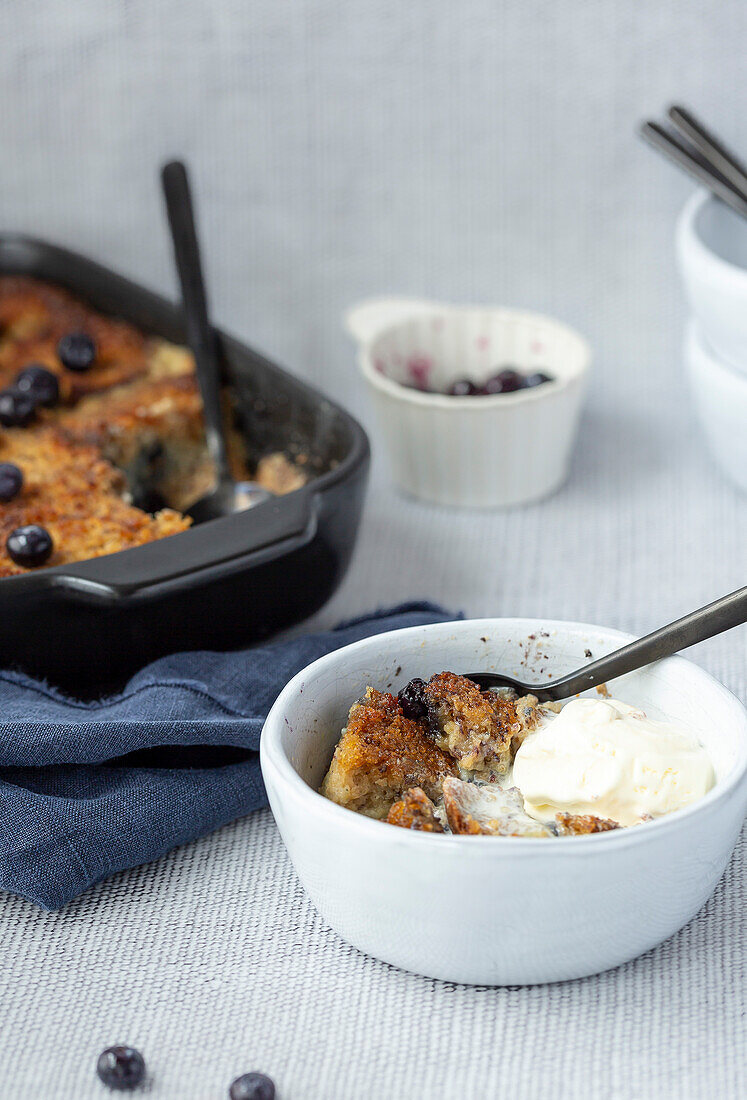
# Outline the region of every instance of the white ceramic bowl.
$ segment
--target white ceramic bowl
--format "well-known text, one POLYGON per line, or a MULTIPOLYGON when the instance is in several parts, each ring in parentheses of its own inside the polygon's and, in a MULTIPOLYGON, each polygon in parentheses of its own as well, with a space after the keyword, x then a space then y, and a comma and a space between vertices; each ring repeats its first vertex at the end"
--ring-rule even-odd
POLYGON ((684 353, 689 383, 696 412, 704 432, 710 452, 727 477, 740 489, 747 492, 747 374, 740 372, 720 359, 707 345, 697 323, 691 320, 686 328, 684 353))
POLYGON ((497 507, 517 505, 542 498, 556 490, 566 478, 582 402, 585 378, 590 362, 590 349, 581 336, 561 323, 541 315, 507 309, 448 306, 414 300, 387 299, 364 302, 347 313, 346 324, 360 343, 359 362, 377 417, 379 436, 388 455, 394 480, 404 491, 429 502, 452 506, 497 507), (424 392, 404 384, 424 377, 433 388, 444 389, 459 378, 469 378, 479 384, 507 364, 528 372, 544 370, 555 380, 532 389, 486 397, 456 397, 424 392))
POLYGON ((371 684, 396 691, 409 678, 449 670, 492 668, 539 679, 539 668, 558 676, 583 664, 587 648, 597 657, 630 639, 620 632, 581 624, 520 619, 486 619, 417 627, 383 634, 352 644, 309 665, 283 689, 268 717, 261 738, 261 764, 272 810, 298 875, 323 918, 348 942, 383 961, 430 977, 477 984, 540 983, 588 975, 626 962, 668 937, 690 920, 712 893, 738 837, 747 806, 747 714, 739 701, 705 672, 682 658, 672 658, 610 684, 614 694, 657 715, 683 720, 698 730, 714 761, 717 785, 697 804, 645 825, 600 835, 550 839, 442 836, 415 832, 371 820, 333 804, 317 793, 351 703, 371 684))
POLYGON ((687 295, 693 312, 709 345, 724 359, 737 369, 747 373, 747 221, 704 190, 695 194, 686 204, 679 218, 676 234, 678 260, 687 295))

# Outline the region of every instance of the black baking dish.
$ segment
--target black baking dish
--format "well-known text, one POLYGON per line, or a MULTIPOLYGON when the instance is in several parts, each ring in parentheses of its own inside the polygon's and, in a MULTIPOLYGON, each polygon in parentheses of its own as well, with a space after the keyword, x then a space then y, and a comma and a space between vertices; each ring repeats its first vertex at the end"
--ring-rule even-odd
MULTIPOLYGON (((349 562, 359 525, 369 461, 369 445, 364 430, 344 410, 237 340, 217 333, 226 378, 252 458, 276 450, 309 456, 314 473, 305 487, 235 515, 218 519, 134 549, 0 580, 0 667, 22 667, 82 696, 114 688, 145 663, 166 653, 199 648, 229 649, 258 640, 313 613, 326 602, 340 582, 349 562)), ((50 244, 14 234, 0 234, 0 274, 25 274, 56 283, 77 294, 102 313, 126 319, 145 332, 178 343, 186 342, 179 309, 164 299, 85 258, 50 244)))

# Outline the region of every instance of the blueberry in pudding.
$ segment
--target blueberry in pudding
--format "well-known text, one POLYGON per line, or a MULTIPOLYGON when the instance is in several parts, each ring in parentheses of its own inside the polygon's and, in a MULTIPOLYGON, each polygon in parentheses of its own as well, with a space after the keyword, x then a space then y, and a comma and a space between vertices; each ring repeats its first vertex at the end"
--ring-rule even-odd
POLYGON ((57 345, 57 352, 61 362, 66 369, 78 372, 88 371, 93 365, 96 357, 96 346, 92 338, 86 332, 72 332, 62 336, 57 345))
POLYGON ((6 389, 0 393, 0 423, 5 427, 25 427, 33 420, 36 410, 36 403, 30 395, 13 389, 6 389))
POLYGON ((9 556, 17 565, 34 568, 44 564, 51 555, 53 548, 53 540, 46 528, 36 524, 31 524, 14 529, 7 538, 6 547, 9 556))
POLYGON ((31 364, 20 371, 16 378, 14 388, 16 392, 27 394, 38 405, 49 408, 58 404, 60 393, 58 378, 52 371, 40 364, 31 364))
POLYGON ((19 467, 13 463, 3 461, 0 465, 0 502, 5 503, 9 502, 15 498, 21 490, 23 483, 23 474, 19 467))
POLYGON ((403 714, 407 719, 418 720, 427 716, 427 700, 425 694, 426 685, 425 681, 419 678, 414 678, 400 691, 397 698, 403 714))

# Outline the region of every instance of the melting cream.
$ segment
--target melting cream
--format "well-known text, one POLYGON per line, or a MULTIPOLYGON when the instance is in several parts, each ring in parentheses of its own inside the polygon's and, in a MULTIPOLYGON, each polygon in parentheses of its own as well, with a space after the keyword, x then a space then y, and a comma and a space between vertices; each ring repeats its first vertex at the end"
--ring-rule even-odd
POLYGON ((577 698, 567 703, 558 714, 524 740, 514 761, 513 781, 523 793, 527 813, 539 820, 551 820, 558 811, 606 817, 626 826, 682 808, 703 796, 714 785, 714 771, 707 753, 693 733, 675 724, 650 719, 639 709, 613 699, 577 698))

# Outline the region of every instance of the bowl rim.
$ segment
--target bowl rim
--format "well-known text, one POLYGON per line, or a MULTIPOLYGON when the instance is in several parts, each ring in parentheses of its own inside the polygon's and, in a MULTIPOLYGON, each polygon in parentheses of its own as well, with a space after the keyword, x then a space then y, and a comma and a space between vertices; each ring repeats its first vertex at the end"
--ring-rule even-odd
MULTIPOLYGON (((569 630, 580 633, 600 633, 612 641, 628 642, 637 638, 633 634, 585 622, 519 617, 499 617, 459 620, 402 628, 366 637, 316 659, 296 674, 281 691, 265 719, 260 740, 260 760, 263 777, 269 768, 283 794, 301 803, 307 814, 320 815, 333 826, 360 831, 362 838, 373 842, 405 844, 436 843, 444 851, 459 851, 461 858, 473 850, 479 858, 488 858, 483 845, 475 844, 474 837, 434 834, 413 830, 380 828, 385 823, 351 811, 327 799, 299 776, 282 748, 280 733, 286 722, 284 711, 286 701, 304 687, 319 669, 332 664, 353 649, 374 648, 382 639, 416 637, 422 639, 423 630, 473 627, 476 631, 489 631, 496 623, 511 624, 511 630, 569 630)), ((717 804, 725 801, 747 779, 747 709, 738 697, 701 667, 681 656, 677 655, 665 659, 666 663, 686 666, 742 715, 743 734, 736 763, 730 775, 716 782, 708 793, 690 805, 637 827, 622 828, 599 834, 553 838, 553 852, 589 854, 589 845, 624 846, 645 842, 647 838, 678 828, 680 823, 706 813, 717 804)), ((503 852, 507 857, 521 850, 532 858, 545 858, 548 848, 531 837, 500 837, 501 844, 488 849, 491 858, 503 852)))
POLYGON ((697 231, 697 223, 700 212, 706 205, 720 202, 709 190, 701 188, 689 197, 678 216, 675 233, 678 251, 684 265, 700 264, 705 266, 716 279, 723 281, 728 280, 730 284, 742 284, 747 292, 747 268, 725 259, 709 247, 697 231))
POLYGON ((579 383, 587 374, 591 366, 592 352, 589 342, 576 329, 551 316, 532 311, 502 306, 456 305, 439 305, 434 303, 432 309, 414 309, 411 316, 400 317, 377 330, 373 337, 358 347, 357 360, 361 372, 368 382, 390 396, 423 407, 476 411, 487 410, 541 400, 579 383), (466 313, 498 314, 500 318, 548 326, 570 337, 578 346, 578 361, 564 378, 554 377, 544 385, 502 394, 471 396, 456 396, 413 389, 391 379, 375 368, 373 360, 373 349, 378 342, 413 319, 435 315, 453 316, 466 313))

